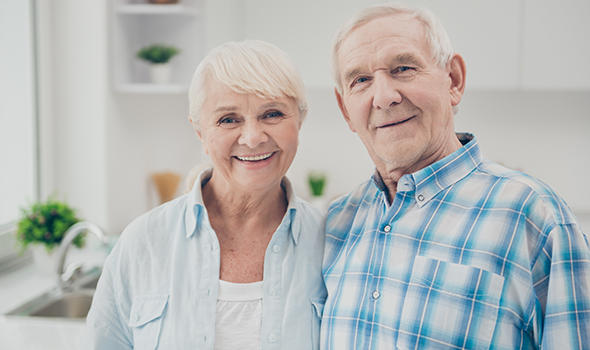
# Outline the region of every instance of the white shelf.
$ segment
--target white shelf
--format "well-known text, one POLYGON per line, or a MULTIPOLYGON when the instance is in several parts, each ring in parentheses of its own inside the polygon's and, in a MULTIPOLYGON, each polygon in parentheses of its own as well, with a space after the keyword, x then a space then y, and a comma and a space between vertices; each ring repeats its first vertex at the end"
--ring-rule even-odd
POLYGON ((182 15, 193 16, 198 13, 195 9, 179 4, 125 4, 117 7, 117 13, 124 15, 163 15, 167 14, 182 15))
POLYGON ((168 84, 164 85, 160 84, 138 83, 133 83, 131 84, 126 84, 118 85, 117 88, 118 91, 123 93, 138 94, 147 94, 151 93, 156 94, 179 94, 186 93, 189 89, 185 86, 177 84, 168 84))

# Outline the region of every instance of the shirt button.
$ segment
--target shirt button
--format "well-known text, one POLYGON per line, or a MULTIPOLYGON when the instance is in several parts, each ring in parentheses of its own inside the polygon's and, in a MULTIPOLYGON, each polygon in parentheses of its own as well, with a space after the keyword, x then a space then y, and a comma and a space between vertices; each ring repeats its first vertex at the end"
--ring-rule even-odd
POLYGON ((207 289, 207 295, 210 296, 211 294, 211 289, 207 289))
POLYGON ((418 199, 419 201, 423 201, 424 199, 424 197, 421 193, 419 196, 418 194, 418 199))
POLYGON ((378 290, 374 290, 376 291, 373 291, 372 295, 373 299, 377 300, 380 296, 380 292, 378 290))
POLYGON ((390 225, 387 225, 382 229, 387 233, 391 231, 391 227, 390 225))
POLYGON ((268 338, 269 342, 273 343, 278 341, 278 337, 276 333, 271 333, 268 338))
POLYGON ((274 253, 276 253, 280 252, 280 248, 281 249, 279 245, 274 245, 272 249, 274 253))

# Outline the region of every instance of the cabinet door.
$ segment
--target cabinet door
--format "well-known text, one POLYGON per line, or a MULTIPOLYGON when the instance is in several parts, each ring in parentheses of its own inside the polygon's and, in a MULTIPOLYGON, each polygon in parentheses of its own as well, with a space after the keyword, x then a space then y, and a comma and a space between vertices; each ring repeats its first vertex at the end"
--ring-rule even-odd
POLYGON ((590 0, 525 0, 523 54, 523 84, 524 88, 541 89, 585 89, 590 88, 590 42, 588 38, 590 31, 590 0))
POLYGON ((412 6, 421 6, 429 9, 437 15, 446 29, 456 52, 462 55, 465 60, 467 68, 467 89, 488 89, 515 88, 520 85, 520 40, 521 30, 520 24, 522 5, 520 0, 475 1, 471 0, 420 0, 407 3, 412 6))

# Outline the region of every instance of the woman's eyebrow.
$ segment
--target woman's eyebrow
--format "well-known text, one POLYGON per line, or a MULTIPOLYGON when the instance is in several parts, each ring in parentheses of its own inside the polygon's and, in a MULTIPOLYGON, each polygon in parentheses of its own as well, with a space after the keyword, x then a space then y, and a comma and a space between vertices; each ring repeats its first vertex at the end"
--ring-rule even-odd
POLYGON ((214 113, 223 112, 232 112, 237 110, 237 107, 235 106, 220 106, 214 110, 214 113))

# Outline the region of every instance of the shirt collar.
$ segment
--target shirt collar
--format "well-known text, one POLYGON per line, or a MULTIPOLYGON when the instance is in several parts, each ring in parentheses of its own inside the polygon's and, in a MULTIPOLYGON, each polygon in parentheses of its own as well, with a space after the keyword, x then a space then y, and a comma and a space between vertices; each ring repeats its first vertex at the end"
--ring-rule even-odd
MULTIPOLYGON (((210 168, 201 172, 196 179, 192 188, 187 197, 187 206, 185 216, 185 227, 186 237, 189 238, 198 231, 197 220, 201 226, 206 222, 210 226, 209 220, 204 203, 202 193, 202 186, 210 180, 213 170, 210 168)), ((290 224, 290 230, 295 244, 297 244, 301 229, 301 224, 299 219, 296 214, 300 200, 295 195, 291 182, 287 177, 282 177, 281 186, 286 194, 288 203, 287 210, 280 227, 286 224, 290 224), (283 222, 288 219, 290 222, 283 222)))
MULTIPOLYGON (((457 137, 463 145, 461 148, 440 160, 414 173, 403 175, 399 180, 397 186, 397 192, 404 192, 415 191, 414 195, 418 206, 423 206, 444 189, 457 182, 473 171, 481 162, 482 158, 477 139, 472 134, 466 133, 457 133, 457 137)), ((387 191, 387 188, 377 170, 372 178, 375 185, 382 191, 387 191)))

